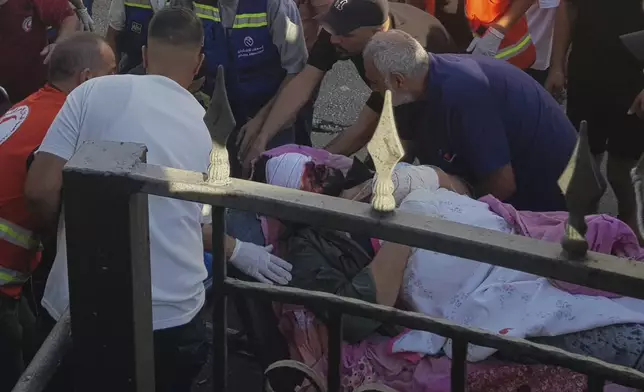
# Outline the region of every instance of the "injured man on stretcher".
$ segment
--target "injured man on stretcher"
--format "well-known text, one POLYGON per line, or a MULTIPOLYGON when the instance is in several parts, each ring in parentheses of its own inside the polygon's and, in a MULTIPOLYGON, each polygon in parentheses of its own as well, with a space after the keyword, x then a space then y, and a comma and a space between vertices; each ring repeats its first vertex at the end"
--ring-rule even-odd
MULTIPOLYGON (((231 236, 262 245, 273 245, 276 254, 293 264, 291 286, 325 292, 415 311, 434 317, 504 335, 523 338, 644 371, 644 301, 620 296, 501 267, 421 249, 340 232, 280 221, 234 210, 226 217, 231 236)), ((476 200, 469 197, 467 184, 435 167, 399 164, 394 171, 395 199, 400 211, 436 218, 501 232, 557 242, 562 239, 567 212, 537 213, 520 211, 489 196, 476 200)), ((356 160, 335 156, 320 150, 290 145, 268 151, 255 164, 254 179, 276 185, 369 202, 372 188, 372 174, 356 160)), ((343 336, 347 344, 358 344, 375 336, 379 342, 386 338, 382 355, 404 356, 409 363, 417 363, 424 358, 451 357, 451 340, 428 332, 407 330, 358 317, 344 315, 343 336)), ((588 239, 591 250, 641 260, 644 256, 635 236, 626 225, 611 217, 599 215, 588 217, 588 239)), ((526 362, 491 348, 469 345, 468 360, 474 362, 495 359, 526 362)), ((316 319, 325 320, 324 311, 316 309, 307 309, 316 319)), ((292 324, 307 329, 301 314, 292 319, 292 324)), ((293 326, 287 338, 299 340, 293 326)), ((414 387, 408 390, 439 390, 414 387)), ((282 310, 282 317, 290 311, 282 310)))

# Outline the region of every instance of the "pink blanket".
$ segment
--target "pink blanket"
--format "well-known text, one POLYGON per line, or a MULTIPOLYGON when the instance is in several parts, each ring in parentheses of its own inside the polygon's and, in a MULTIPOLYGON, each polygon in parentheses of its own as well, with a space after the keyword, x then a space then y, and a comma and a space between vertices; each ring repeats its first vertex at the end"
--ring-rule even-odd
MULTIPOLYGON (((352 391, 365 383, 381 383, 401 392, 450 392, 450 375, 451 361, 445 357, 435 358, 427 357, 417 362, 410 362, 400 355, 388 355, 389 337, 373 336, 356 345, 343 344, 341 364, 341 391, 352 391)), ((490 359, 482 362, 467 365, 467 378, 468 392, 552 392, 586 392, 586 376, 561 367, 542 365, 529 365, 517 364, 490 359)), ((326 327, 315 319, 312 313, 301 307, 293 305, 283 305, 277 309, 280 316, 280 329, 289 343, 291 358, 303 362, 315 371, 324 379, 327 372, 327 334, 326 327)), ((630 388, 609 384, 604 388, 604 392, 628 392, 630 388)))
MULTIPOLYGON (((517 234, 536 239, 552 242, 561 242, 565 231, 565 223, 568 216, 567 212, 542 212, 518 211, 510 205, 503 203, 489 194, 479 200, 487 203, 492 211, 505 219, 513 228, 517 234)), ((588 229, 586 236, 590 250, 597 252, 640 261, 644 260, 644 252, 638 243, 637 237, 627 225, 616 218, 606 215, 593 215, 586 218, 588 229)), ((553 285, 572 294, 578 294, 598 296, 604 296, 610 298, 620 297, 619 295, 574 284, 560 281, 554 281, 553 285)))

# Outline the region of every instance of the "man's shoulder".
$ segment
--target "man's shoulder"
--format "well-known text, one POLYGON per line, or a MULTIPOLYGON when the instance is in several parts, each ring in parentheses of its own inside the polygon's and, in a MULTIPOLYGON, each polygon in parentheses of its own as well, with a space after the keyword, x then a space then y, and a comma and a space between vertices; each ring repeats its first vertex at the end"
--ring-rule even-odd
POLYGON ((456 52, 457 49, 449 33, 437 18, 422 10, 411 5, 402 3, 390 3, 390 14, 393 21, 393 27, 409 34, 413 37, 426 49, 436 53, 445 53, 456 52))
POLYGON ((407 32, 411 34, 414 30, 422 29, 429 30, 438 27, 443 30, 445 30, 441 22, 434 16, 416 7, 409 4, 394 2, 390 2, 389 7, 389 12, 394 22, 395 28, 407 32))

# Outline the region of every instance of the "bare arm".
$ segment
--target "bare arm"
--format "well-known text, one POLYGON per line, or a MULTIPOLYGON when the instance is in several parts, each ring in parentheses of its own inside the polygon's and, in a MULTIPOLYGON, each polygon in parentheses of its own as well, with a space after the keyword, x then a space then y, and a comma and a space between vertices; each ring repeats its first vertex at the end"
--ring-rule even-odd
POLYGON ((487 175, 480 183, 477 190, 480 195, 490 194, 502 201, 509 199, 516 191, 516 184, 512 166, 508 164, 487 175))
POLYGON ((511 28, 520 18, 524 16, 527 10, 534 4, 536 0, 513 0, 510 6, 506 12, 495 24, 495 26, 500 27, 501 32, 504 32, 511 28))
POLYGON ((311 97, 315 89, 322 80, 324 76, 325 72, 307 64, 302 72, 296 75, 280 92, 276 99, 268 116, 261 129, 257 138, 262 141, 269 141, 290 121, 296 116, 299 111, 311 97))
POLYGON ((25 188, 25 195, 30 212, 37 221, 41 232, 55 231, 60 209, 62 184, 62 170, 67 161, 64 159, 49 153, 42 152, 37 154, 28 172, 25 188))
POLYGON ((384 243, 372 262, 368 267, 371 271, 376 288, 376 299, 378 304, 390 306, 394 306, 397 300, 408 260, 411 254, 411 249, 409 246, 392 243, 384 243))
POLYGON ((364 106, 355 124, 343 131, 324 148, 331 153, 349 156, 355 153, 367 144, 373 135, 380 115, 367 106, 364 106))
POLYGON ((79 21, 76 15, 70 15, 62 20, 58 30, 58 35, 56 40, 57 42, 72 34, 78 30, 79 25, 79 21))
POLYGON ((278 96, 281 92, 288 84, 297 74, 287 74, 280 85, 276 95, 268 102, 263 106, 253 119, 253 120, 257 119, 258 122, 263 125, 271 111, 272 108, 276 101, 278 96))
MULTIPOLYGON (((205 252, 212 252, 213 247, 212 238, 212 224, 204 224, 202 227, 203 243, 205 252)), ((226 260, 229 260, 234 250, 236 243, 235 239, 225 234, 224 243, 225 254, 226 260)))
POLYGON ((559 72, 563 75, 565 72, 565 68, 567 53, 570 46, 571 40, 572 22, 571 18, 573 13, 572 6, 568 1, 563 1, 559 6, 556 12, 554 25, 553 42, 550 67, 551 65, 551 72, 559 72))

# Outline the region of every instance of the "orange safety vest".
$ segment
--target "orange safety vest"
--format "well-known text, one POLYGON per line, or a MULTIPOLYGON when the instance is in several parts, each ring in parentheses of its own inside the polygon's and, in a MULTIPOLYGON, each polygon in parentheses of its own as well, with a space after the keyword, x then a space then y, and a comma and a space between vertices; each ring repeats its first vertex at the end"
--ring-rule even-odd
POLYGON ((35 224, 27 209, 24 191, 27 172, 27 160, 30 155, 41 143, 48 129, 65 100, 66 94, 50 86, 46 86, 15 105, 0 118, 0 176, 2 183, 0 190, 0 293, 15 298, 19 298, 23 285, 28 279, 40 260, 40 244, 34 232, 35 224))
POLYGON ((425 0, 425 11, 431 15, 435 16, 436 7, 435 0, 425 0))
MULTIPOLYGON (((524 15, 505 33, 505 37, 500 46, 499 51, 495 57, 499 59, 505 60, 522 69, 526 69, 532 66, 536 59, 536 50, 528 29, 527 19, 524 15)), ((512 0, 465 0, 465 12, 471 28, 473 32, 476 36, 482 36, 487 28, 501 18, 510 6, 512 0)))

